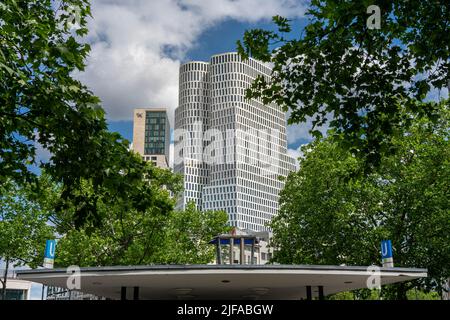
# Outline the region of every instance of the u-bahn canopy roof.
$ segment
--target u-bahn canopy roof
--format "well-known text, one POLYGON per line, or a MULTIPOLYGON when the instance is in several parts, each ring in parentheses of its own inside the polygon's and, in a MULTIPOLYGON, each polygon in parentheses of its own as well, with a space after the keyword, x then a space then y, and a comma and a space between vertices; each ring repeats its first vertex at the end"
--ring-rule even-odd
MULTIPOLYGON (((82 292, 113 299, 122 299, 125 287, 128 300, 132 299, 137 287, 140 299, 259 299, 263 300, 292 299, 303 299, 307 297, 309 287, 313 297, 318 297, 319 290, 323 290, 324 295, 357 289, 366 288, 370 276, 374 276, 373 270, 359 266, 294 265, 151 265, 149 266, 124 266, 81 268, 80 283, 82 292)), ((17 270, 18 278, 57 287, 67 288, 68 278, 72 274, 63 269, 17 270)), ((427 276, 427 269, 405 268, 385 268, 379 267, 380 285, 408 281, 427 276)))

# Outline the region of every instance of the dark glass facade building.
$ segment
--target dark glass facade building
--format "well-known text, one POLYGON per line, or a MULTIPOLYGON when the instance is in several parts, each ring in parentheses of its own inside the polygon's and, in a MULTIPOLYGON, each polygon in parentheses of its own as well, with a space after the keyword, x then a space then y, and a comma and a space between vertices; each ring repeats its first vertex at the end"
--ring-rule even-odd
POLYGON ((170 126, 167 114, 167 110, 164 108, 149 108, 147 109, 135 109, 134 112, 133 135, 133 150, 141 155, 144 160, 150 161, 158 167, 169 168, 170 131, 170 126))
POLYGON ((166 152, 165 148, 166 134, 166 112, 158 112, 146 111, 145 138, 144 154, 148 155, 164 155, 166 152))

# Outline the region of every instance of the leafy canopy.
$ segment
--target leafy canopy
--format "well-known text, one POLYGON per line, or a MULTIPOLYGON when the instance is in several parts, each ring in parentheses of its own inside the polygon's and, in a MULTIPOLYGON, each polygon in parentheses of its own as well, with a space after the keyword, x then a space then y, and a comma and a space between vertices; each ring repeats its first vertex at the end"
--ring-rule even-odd
MULTIPOLYGON (((147 166, 139 157, 128 150, 129 143, 118 134, 108 131, 104 112, 97 99, 87 87, 71 76, 75 72, 82 72, 85 67, 85 61, 90 49, 88 44, 79 41, 87 32, 87 19, 90 15, 89 0, 5 0, 0 3, 0 185, 11 179, 19 183, 31 182, 37 179, 32 168, 37 165, 62 186, 59 202, 54 204, 57 211, 73 210, 72 218, 78 228, 86 223, 95 227, 100 225, 105 214, 100 208, 106 201, 126 203, 140 212, 154 205, 152 180, 155 171, 147 166), (50 161, 37 163, 36 150, 38 143, 51 153, 50 161), (151 184, 142 184, 145 177, 151 184)), ((175 178, 166 173, 169 182, 175 178)), ((168 201, 160 205, 167 209, 168 201)), ((37 193, 39 193, 39 184, 35 184, 37 193)))
MULTIPOLYGON (((64 190, 60 183, 56 183, 45 171, 39 176, 40 192, 36 193, 33 184, 18 185, 14 183, 0 186, 3 190, 0 194, 0 259, 9 261, 10 266, 25 265, 35 268, 42 265, 45 240, 58 238, 55 265, 65 267, 70 265, 87 266, 159 264, 174 263, 210 263, 214 257, 214 247, 208 243, 215 235, 229 231, 227 221, 229 216, 223 211, 198 211, 194 203, 189 203, 185 211, 173 211, 173 206, 176 200, 171 196, 181 190, 181 177, 147 163, 150 174, 141 183, 142 192, 134 194, 136 198, 140 197, 139 206, 133 200, 117 199, 111 201, 108 194, 96 193, 98 210, 103 222, 97 226, 94 221, 88 220, 81 226, 77 226, 74 216, 78 213, 72 204, 59 212, 52 209, 61 201, 61 194, 64 190), (146 198, 141 195, 151 195, 146 198)), ((93 188, 89 181, 83 181, 82 188, 85 193, 93 193, 93 188)))
POLYGON ((20 266, 27 265, 34 268, 42 264, 44 256, 45 239, 52 239, 54 236, 54 230, 48 223, 48 213, 42 210, 38 204, 30 199, 32 192, 29 188, 20 187, 14 183, 9 183, 1 186, 0 199, 0 260, 7 261, 14 266, 20 266))
POLYGON ((425 104, 419 106, 416 101, 423 101, 433 88, 442 89, 450 85, 450 2, 446 0, 426 1, 418 0, 370 1, 352 0, 348 1, 312 0, 306 15, 310 22, 298 37, 298 30, 292 30, 289 19, 277 16, 272 19, 278 27, 278 32, 259 29, 246 31, 242 42, 238 41, 238 51, 244 58, 251 57, 273 64, 273 77, 269 79, 259 76, 247 92, 247 98, 260 98, 266 103, 275 102, 290 112, 289 124, 304 122, 311 116, 313 125, 311 133, 319 138, 321 134, 316 128, 328 123, 343 146, 365 160, 368 169, 378 165, 383 154, 392 154, 391 139, 406 124, 401 117, 400 104, 416 114, 426 114, 433 118, 433 105, 425 104), (370 29, 367 22, 370 16, 367 12, 368 6, 377 4, 381 11, 381 29, 370 29))
POLYGON ((205 264, 211 262, 214 258, 214 247, 208 243, 216 235, 227 231, 227 213, 218 211, 199 212, 191 202, 184 211, 172 211, 164 214, 156 207, 141 213, 123 211, 121 207, 107 208, 110 213, 104 225, 88 235, 85 229, 68 229, 58 242, 56 264, 60 266, 68 266, 74 264, 82 266, 127 265, 158 264, 205 264))
POLYGON ((408 290, 415 286, 440 289, 444 279, 450 277, 450 129, 449 100, 433 105, 439 111, 440 121, 432 122, 426 117, 411 116, 412 124, 403 136, 395 138, 392 143, 396 148, 396 153, 382 160, 378 169, 367 175, 354 175, 364 165, 362 160, 355 157, 330 137, 307 145, 303 149, 304 155, 300 160, 300 170, 289 175, 280 196, 280 212, 271 222, 274 234, 273 244, 277 250, 274 256, 274 261, 285 264, 302 264, 363 265, 380 264, 380 241, 386 239, 392 239, 395 267, 427 267, 429 276, 426 280, 399 285, 391 294, 398 298, 405 298, 408 290))

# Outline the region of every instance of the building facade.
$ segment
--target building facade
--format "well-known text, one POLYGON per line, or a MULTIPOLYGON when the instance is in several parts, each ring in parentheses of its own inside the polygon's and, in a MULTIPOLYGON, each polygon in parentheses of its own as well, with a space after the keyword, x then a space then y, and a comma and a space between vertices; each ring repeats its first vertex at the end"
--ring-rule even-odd
POLYGON ((169 168, 170 158, 169 149, 170 151, 170 124, 168 118, 166 108, 152 108, 150 109, 134 109, 133 134, 133 144, 132 149, 141 155, 144 160, 151 161, 155 165, 162 168, 169 168))
POLYGON ((213 239, 210 243, 216 245, 216 258, 209 264, 246 264, 261 265, 270 263, 273 255, 273 248, 270 243, 272 236, 272 232, 264 231, 257 232, 253 231, 234 230, 228 234, 223 234, 213 239), (240 240, 243 240, 243 247, 240 246, 240 240), (231 244, 230 238, 234 239, 233 244, 231 244), (252 237, 254 240, 253 247, 251 243, 252 237), (245 252, 242 256, 241 249, 245 252), (219 247, 217 241, 221 242, 219 247), (229 259, 232 255, 233 260, 229 259), (231 249, 233 252, 231 255, 231 249))
POLYGON ((103 297, 90 294, 87 294, 76 290, 72 290, 64 288, 55 287, 53 286, 48 286, 46 292, 46 300, 105 300, 105 298, 103 297))
POLYGON ((6 290, 6 294, 5 299, 8 300, 30 300, 30 297, 32 282, 17 279, 13 278, 9 278, 8 280, 7 278, 6 290))
POLYGON ((209 62, 188 62, 180 67, 179 98, 179 105, 175 112, 175 154, 174 171, 184 176, 184 192, 178 199, 177 207, 182 208, 190 201, 194 201, 201 210, 224 210, 229 214, 229 224, 243 230, 264 231, 269 229, 266 225, 278 211, 279 193, 283 186, 283 182, 279 180, 279 176, 285 176, 295 168, 294 160, 287 155, 286 126, 286 115, 277 104, 264 105, 259 99, 245 99, 245 92, 257 76, 270 77, 271 69, 264 64, 251 58, 245 61, 236 53, 226 53, 212 56, 209 62))

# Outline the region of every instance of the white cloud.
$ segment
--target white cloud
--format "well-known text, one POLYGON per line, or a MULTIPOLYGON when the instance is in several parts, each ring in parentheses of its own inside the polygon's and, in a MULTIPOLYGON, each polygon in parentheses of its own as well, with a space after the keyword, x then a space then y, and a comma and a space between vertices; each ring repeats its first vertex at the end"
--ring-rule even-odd
POLYGON ((302 1, 290 0, 161 0, 155 1, 141 0, 94 0, 92 4, 93 19, 89 23, 90 32, 87 39, 92 48, 86 70, 76 76, 87 85, 102 99, 109 120, 132 120, 132 108, 167 106, 172 113, 177 105, 178 95, 178 68, 187 51, 196 45, 202 32, 226 19, 255 22, 277 14, 293 17, 302 16, 305 11, 302 1), (166 51, 170 47, 170 56, 166 51))
MULTIPOLYGON (((305 141, 311 141, 315 138, 308 132, 312 129, 312 117, 307 117, 306 121, 302 123, 290 125, 287 126, 287 139, 288 145, 301 143, 305 143, 305 141)), ((316 127, 317 131, 318 130, 325 136, 329 128, 329 122, 333 114, 330 113, 326 115, 327 119, 326 123, 320 127, 316 127)), ((287 117, 289 117, 291 112, 287 112, 287 117)))
POLYGON ((36 130, 36 139, 34 143, 35 148, 35 160, 37 164, 40 164, 40 162, 46 163, 49 162, 52 155, 52 153, 41 144, 38 142, 39 136, 39 134, 36 130))
POLYGON ((288 125, 287 128, 287 139, 288 145, 291 144, 295 144, 303 140, 307 140, 309 141, 313 139, 309 132, 311 125, 311 124, 307 122, 305 123, 298 124, 292 125, 288 125))

